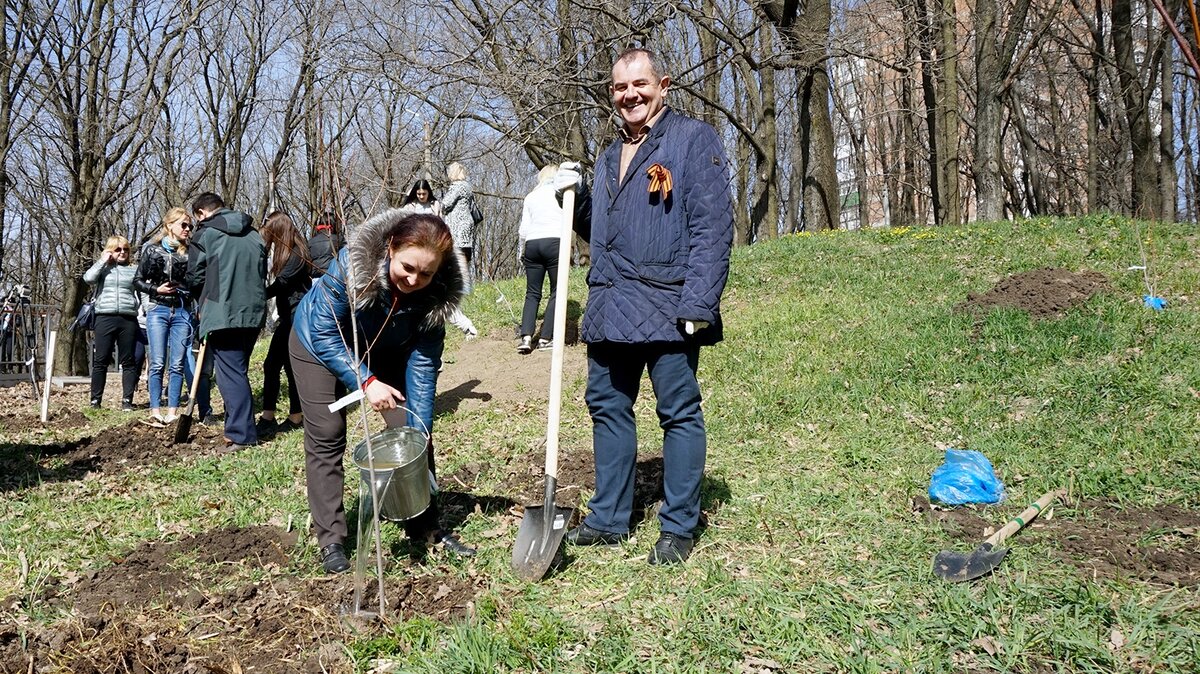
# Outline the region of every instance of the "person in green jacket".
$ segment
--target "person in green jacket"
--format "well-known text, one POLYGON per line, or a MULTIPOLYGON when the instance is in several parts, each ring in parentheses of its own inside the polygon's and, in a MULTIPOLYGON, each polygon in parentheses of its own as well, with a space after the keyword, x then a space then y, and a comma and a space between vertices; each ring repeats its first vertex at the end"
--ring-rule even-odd
POLYGON ((219 195, 207 191, 196 198, 190 207, 199 224, 189 243, 186 282, 198 304, 200 337, 207 343, 207 355, 215 364, 218 388, 224 401, 225 411, 225 450, 236 451, 258 442, 253 416, 253 407, 248 373, 250 356, 266 315, 267 254, 262 238, 249 215, 228 209, 219 195))

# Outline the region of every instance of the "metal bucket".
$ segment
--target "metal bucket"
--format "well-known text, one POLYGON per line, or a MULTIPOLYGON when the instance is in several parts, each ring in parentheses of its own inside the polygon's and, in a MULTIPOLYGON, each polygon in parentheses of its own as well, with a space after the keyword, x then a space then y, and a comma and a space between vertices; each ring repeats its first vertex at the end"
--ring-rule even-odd
POLYGON ((431 480, 426 452, 428 436, 414 428, 405 426, 385 430, 371 437, 370 444, 374 453, 373 459, 375 479, 371 486, 371 474, 368 462, 368 444, 365 440, 356 446, 352 455, 353 460, 360 470, 360 477, 364 484, 373 487, 373 492, 378 500, 380 515, 383 519, 394 521, 408 520, 419 515, 430 506, 431 480))

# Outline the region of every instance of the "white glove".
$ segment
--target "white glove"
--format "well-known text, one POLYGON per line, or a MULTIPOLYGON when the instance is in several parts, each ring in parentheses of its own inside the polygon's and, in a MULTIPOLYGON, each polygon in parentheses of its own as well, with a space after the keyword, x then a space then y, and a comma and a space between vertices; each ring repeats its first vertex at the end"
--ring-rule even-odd
POLYGON ((573 188, 577 190, 582 186, 582 168, 579 162, 568 161, 560 164, 554 179, 554 187, 557 194, 560 194, 569 188, 573 188))
POLYGON ((457 309, 449 318, 450 322, 470 338, 476 337, 478 332, 471 319, 464 314, 461 309, 457 309))
POLYGON ((685 320, 684 323, 685 334, 692 335, 710 325, 707 321, 699 321, 685 320))

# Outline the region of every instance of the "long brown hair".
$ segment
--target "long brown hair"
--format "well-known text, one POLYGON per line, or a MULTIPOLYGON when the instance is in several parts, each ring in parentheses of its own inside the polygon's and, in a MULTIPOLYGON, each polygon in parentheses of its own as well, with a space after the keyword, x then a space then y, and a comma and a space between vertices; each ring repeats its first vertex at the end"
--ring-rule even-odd
POLYGON ((305 274, 311 267, 311 256, 306 241, 296 227, 290 216, 281 211, 274 211, 266 216, 261 232, 265 246, 269 254, 273 254, 273 260, 271 274, 277 277, 281 272, 293 253, 299 255, 305 266, 305 274))

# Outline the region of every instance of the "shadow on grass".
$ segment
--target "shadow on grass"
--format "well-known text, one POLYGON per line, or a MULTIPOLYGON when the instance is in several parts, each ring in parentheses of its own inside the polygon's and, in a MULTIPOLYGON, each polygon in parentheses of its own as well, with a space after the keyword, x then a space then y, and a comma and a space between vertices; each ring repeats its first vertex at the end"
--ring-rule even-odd
POLYGON ((78 459, 79 450, 92 442, 90 437, 70 442, 45 445, 13 444, 0 444, 0 493, 15 492, 47 482, 68 481, 77 480, 98 467, 100 459, 97 455, 78 459), (42 467, 41 462, 48 461, 53 465, 55 457, 65 456, 62 464, 51 467, 42 467))
POLYGON ((492 400, 493 396, 488 392, 477 392, 476 390, 482 382, 478 379, 471 379, 460 384, 452 389, 439 393, 435 400, 434 414, 435 418, 455 412, 463 401, 469 399, 476 399, 486 402, 492 400))

